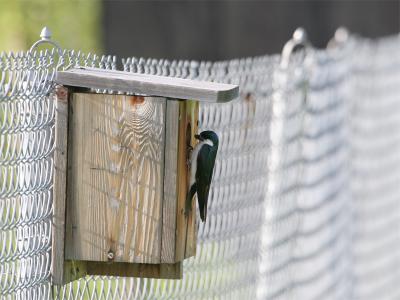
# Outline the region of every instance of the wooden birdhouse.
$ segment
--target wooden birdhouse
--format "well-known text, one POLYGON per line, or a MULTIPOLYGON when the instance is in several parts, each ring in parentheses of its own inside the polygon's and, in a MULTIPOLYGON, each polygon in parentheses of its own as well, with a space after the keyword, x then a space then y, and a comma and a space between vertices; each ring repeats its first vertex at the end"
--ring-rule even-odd
POLYGON ((198 120, 198 101, 219 103, 233 100, 238 94, 238 87, 232 85, 90 68, 78 68, 56 73, 56 81, 59 85, 56 94, 57 107, 55 132, 56 136, 55 164, 53 196, 54 200, 52 269, 53 283, 58 284, 66 283, 86 275, 107 275, 179 279, 182 275, 182 261, 196 254, 196 200, 189 215, 184 214, 185 201, 189 182, 189 150, 197 144, 194 136, 197 132, 198 120))

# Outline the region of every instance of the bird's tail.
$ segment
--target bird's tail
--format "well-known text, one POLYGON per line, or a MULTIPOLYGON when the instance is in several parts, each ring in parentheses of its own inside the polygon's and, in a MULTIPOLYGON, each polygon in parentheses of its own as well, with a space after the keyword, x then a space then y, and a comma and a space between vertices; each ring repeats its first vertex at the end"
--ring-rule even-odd
POLYGON ((199 205, 200 217, 203 223, 204 221, 205 223, 207 216, 207 200, 209 199, 206 199, 204 203, 204 205, 201 205, 200 201, 199 200, 199 205))
POLYGON ((192 204, 192 200, 195 193, 196 193, 197 187, 196 183, 192 185, 188 191, 186 199, 185 212, 186 215, 188 215, 191 210, 192 204))

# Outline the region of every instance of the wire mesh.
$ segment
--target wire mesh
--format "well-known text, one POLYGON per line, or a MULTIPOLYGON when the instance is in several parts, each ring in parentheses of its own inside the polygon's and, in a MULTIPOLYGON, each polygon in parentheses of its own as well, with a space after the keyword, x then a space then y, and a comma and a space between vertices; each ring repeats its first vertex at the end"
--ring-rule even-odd
POLYGON ((400 137, 395 128, 400 120, 397 91, 400 81, 400 58, 395 55, 398 51, 398 36, 374 41, 353 38, 345 45, 329 51, 311 50, 306 57, 294 55, 287 67, 280 66, 280 56, 266 56, 219 62, 174 61, 136 58, 122 59, 124 71, 240 84, 240 98, 228 104, 200 104, 199 130, 212 129, 219 135, 221 143, 210 193, 208 220, 198 224, 197 256, 184 262, 183 280, 164 280, 89 276, 63 286, 51 286, 50 281, 50 238, 54 109, 52 98, 55 68, 64 69, 78 64, 115 69, 115 58, 88 55, 66 50, 60 59, 54 52, 7 54, 0 55, 0 199, 0 297, 12 299, 394 299, 399 296, 399 256, 396 250, 400 237, 398 230, 400 220, 397 187, 400 137))
POLYGON ((400 160, 400 133, 398 129, 400 125, 400 106, 398 89, 400 85, 400 59, 398 53, 399 42, 398 38, 384 38, 378 43, 367 41, 360 41, 359 48, 359 53, 354 62, 353 97, 351 112, 351 122, 353 146, 352 153, 352 188, 355 211, 354 218, 354 271, 355 283, 354 298, 359 299, 398 299, 400 295, 400 288, 398 284, 400 279, 399 267, 400 263, 399 249, 400 237, 400 203, 399 198, 400 160))
POLYGON ((53 152, 54 148, 54 124, 55 108, 53 98, 54 85, 53 80, 57 68, 67 68, 74 65, 85 65, 111 67, 114 63, 110 56, 101 58, 72 51, 63 51, 61 58, 54 50, 39 52, 1 53, 0 59, 0 222, 0 297, 12 299, 45 299, 50 297, 50 262, 52 199, 53 152))

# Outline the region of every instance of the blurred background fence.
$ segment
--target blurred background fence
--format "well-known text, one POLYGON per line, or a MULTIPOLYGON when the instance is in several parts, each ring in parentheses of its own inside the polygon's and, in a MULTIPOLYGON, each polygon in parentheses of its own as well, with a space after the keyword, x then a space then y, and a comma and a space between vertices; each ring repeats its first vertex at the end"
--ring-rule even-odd
POLYGON ((400 174, 400 101, 400 40, 398 36, 371 40, 351 37, 347 41, 327 50, 308 48, 306 53, 294 53, 286 67, 279 55, 255 57, 216 62, 174 61, 128 57, 120 60, 110 56, 86 55, 76 51, 49 51, 0 54, 0 297, 7 299, 289 299, 397 299, 400 295, 400 192, 398 185, 400 174), (184 262, 183 281, 89 276, 64 286, 52 286, 50 275, 50 264, 54 125, 53 82, 55 71, 77 65, 86 65, 115 70, 120 63, 125 71, 240 84, 240 97, 231 103, 218 105, 200 104, 200 130, 211 129, 218 133, 221 143, 210 193, 208 221, 198 224, 198 241, 197 256, 184 262))
POLYGON ((286 69, 280 66, 281 56, 263 53, 277 53, 295 27, 304 25, 315 47, 324 47, 338 25, 345 25, 353 32, 374 38, 399 32, 399 0, 306 1, 150 1, 64 0, 4 1, 0 2, 0 49, 14 52, 0 55, 0 299, 302 299, 400 299, 400 193, 398 189, 400 176, 400 95, 400 39, 396 36, 371 40, 351 37, 345 44, 330 50, 309 49, 306 59, 295 55, 286 69), (236 83, 240 85, 241 95, 234 103, 215 106, 202 104, 200 108, 200 129, 213 129, 221 136, 221 143, 211 193, 209 220, 199 226, 197 257, 185 262, 183 281, 104 277, 88 277, 62 287, 51 286, 50 269, 54 114, 52 78, 56 69, 64 69, 75 65, 85 65, 136 72, 236 83), (84 51, 63 51, 61 58, 53 51, 30 53, 17 51, 30 47, 43 23, 51 26, 61 44, 84 51), (87 51, 116 54, 121 57, 86 55, 87 51), (157 58, 149 59, 126 57, 132 54, 157 58))

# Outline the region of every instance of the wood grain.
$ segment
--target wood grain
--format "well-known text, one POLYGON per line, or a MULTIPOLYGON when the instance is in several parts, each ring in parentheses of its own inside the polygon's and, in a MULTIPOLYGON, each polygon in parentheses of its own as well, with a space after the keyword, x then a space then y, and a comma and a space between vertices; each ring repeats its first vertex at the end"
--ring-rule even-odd
POLYGON ((168 100, 166 108, 166 134, 164 180, 163 220, 162 238, 161 261, 163 263, 172 263, 176 262, 175 257, 176 239, 177 206, 177 182, 178 178, 177 174, 178 160, 178 137, 180 101, 168 100))
MULTIPOLYGON (((187 230, 186 242, 185 259, 196 255, 197 238, 196 215, 196 205, 198 199, 194 198, 192 204, 192 208, 191 212, 188 216, 188 223, 187 230)), ((191 132, 187 133, 187 138, 190 142, 191 147, 194 148, 198 141, 194 137, 198 132, 199 101, 190 100, 185 102, 186 106, 186 121, 188 125, 190 123, 191 132)), ((190 183, 190 173, 187 168, 186 179, 187 189, 190 183)), ((189 159, 190 153, 186 153, 186 157, 189 159)), ((185 202, 186 200, 186 194, 185 196, 185 202)))
POLYGON ((72 182, 70 191, 68 210, 70 224, 67 228, 70 232, 67 236, 66 259, 90 261, 105 261, 145 263, 161 263, 162 209, 164 162, 165 112, 166 100, 161 98, 146 98, 133 96, 83 94, 74 94, 71 105, 72 109, 70 142, 71 154, 68 159, 72 162, 68 179, 72 182))
POLYGON ((196 201, 192 200, 192 206, 191 213, 186 217, 184 212, 185 210, 185 206, 186 196, 189 184, 189 171, 187 161, 189 154, 188 146, 194 147, 196 143, 194 136, 197 132, 198 124, 198 101, 186 101, 184 102, 180 102, 179 109, 178 149, 178 169, 177 192, 178 196, 177 201, 177 223, 175 259, 177 261, 181 261, 186 258, 193 257, 196 253, 196 201))
POLYGON ((63 277, 64 263, 64 249, 65 227, 65 212, 67 184, 67 141, 68 119, 68 90, 63 87, 58 87, 56 90, 55 102, 56 100, 55 127, 55 140, 54 163, 53 186, 53 207, 52 230, 52 264, 51 268, 52 282, 55 284, 62 284, 64 281, 63 277))
POLYGON ((216 103, 217 102, 228 102, 238 97, 239 89, 237 85, 200 81, 163 76, 142 74, 111 70, 106 70, 94 68, 75 68, 65 71, 61 71, 57 72, 55 80, 59 84, 77 87, 117 91, 144 95, 164 97, 187 100, 188 99, 194 99, 201 101, 216 103))

